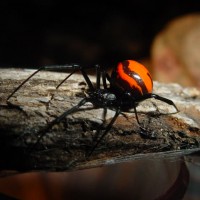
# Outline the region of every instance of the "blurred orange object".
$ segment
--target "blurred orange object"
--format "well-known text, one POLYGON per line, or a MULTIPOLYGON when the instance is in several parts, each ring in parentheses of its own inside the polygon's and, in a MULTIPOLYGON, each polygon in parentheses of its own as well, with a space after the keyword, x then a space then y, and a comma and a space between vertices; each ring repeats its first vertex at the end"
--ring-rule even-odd
POLYGON ((179 17, 175 19, 168 23, 165 27, 155 38, 153 42, 151 52, 151 56, 153 72, 153 78, 158 81, 163 82, 176 82, 184 86, 195 86, 200 88, 200 58, 199 54, 200 50, 200 13, 195 13, 179 17))
POLYGON ((143 160, 137 160, 130 163, 124 163, 105 167, 69 172, 52 173, 36 172, 20 174, 8 177, 0 178, 0 193, 24 200, 50 200, 52 199, 61 200, 96 199, 102 200, 109 199, 121 200, 144 199, 152 200, 157 199, 157 200, 162 199, 169 200, 174 199, 178 200, 183 198, 189 183, 189 176, 187 168, 183 160, 179 159, 174 160, 150 159, 145 159, 143 160))

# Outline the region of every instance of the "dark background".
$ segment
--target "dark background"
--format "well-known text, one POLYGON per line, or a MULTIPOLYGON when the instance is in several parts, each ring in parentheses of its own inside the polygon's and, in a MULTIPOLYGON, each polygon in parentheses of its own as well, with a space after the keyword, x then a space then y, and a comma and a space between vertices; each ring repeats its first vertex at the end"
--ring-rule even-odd
POLYGON ((110 65, 108 64, 126 59, 141 59, 149 57, 150 49, 152 40, 159 31, 165 26, 167 22, 176 17, 188 13, 200 11, 200 1, 196 0, 169 0, 157 1, 139 0, 125 1, 119 0, 103 2, 105 1, 70 1, 48 0, 44 1, 36 0, 30 0, 25 3, 18 1, 14 2, 7 0, 0 2, 0 22, 1 26, 0 37, 0 67, 37 67, 41 65, 52 64, 62 64, 74 62, 79 63, 90 64, 97 63, 110 65))

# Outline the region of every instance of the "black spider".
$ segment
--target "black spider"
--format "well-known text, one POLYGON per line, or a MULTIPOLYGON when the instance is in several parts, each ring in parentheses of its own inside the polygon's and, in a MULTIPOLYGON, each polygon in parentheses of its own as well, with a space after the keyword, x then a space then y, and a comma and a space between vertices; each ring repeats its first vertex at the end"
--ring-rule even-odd
MULTIPOLYGON (((86 72, 86 68, 76 64, 62 66, 58 67, 63 70, 68 69, 73 69, 73 71, 62 81, 57 85, 56 89, 73 74, 77 71, 80 70, 88 86, 87 96, 81 100, 78 104, 67 110, 63 112, 63 114, 57 117, 51 122, 43 129, 39 133, 39 138, 37 142, 44 136, 46 132, 63 119, 67 116, 79 110, 79 108, 88 102, 92 103, 95 108, 104 108, 104 122, 100 127, 102 128, 104 126, 107 109, 111 109, 115 111, 114 116, 96 141, 90 152, 90 156, 91 155, 100 142, 105 136, 109 132, 120 113, 124 111, 129 111, 130 109, 134 109, 135 114, 137 122, 139 126, 142 130, 146 130, 140 124, 136 108, 139 102, 150 98, 154 98, 173 106, 178 113, 178 109, 175 104, 171 100, 152 93, 153 83, 150 75, 148 71, 144 66, 137 62, 132 60, 126 60, 119 63, 113 70, 110 76, 107 71, 96 64, 96 82, 94 85, 86 72)), ((13 95, 17 91, 32 77, 37 73, 43 69, 50 70, 56 68, 52 66, 47 66, 41 68, 36 71, 25 80, 11 93, 7 99, 8 104, 12 104, 8 101, 13 95)), ((103 130, 99 129, 98 134, 103 130)))

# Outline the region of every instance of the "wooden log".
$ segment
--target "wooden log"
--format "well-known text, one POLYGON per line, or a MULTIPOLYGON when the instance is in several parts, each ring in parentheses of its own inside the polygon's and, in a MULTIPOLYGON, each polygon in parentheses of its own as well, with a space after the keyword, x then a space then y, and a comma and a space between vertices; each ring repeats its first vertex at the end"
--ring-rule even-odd
MULTIPOLYGON (((181 112, 174 114, 175 110, 172 106, 153 99, 146 100, 140 103, 137 108, 139 117, 143 127, 148 131, 146 133, 156 136, 153 138, 143 137, 144 131, 140 129, 137 123, 133 112, 125 113, 119 116, 112 128, 90 156, 87 156, 90 152, 95 143, 96 131, 102 123, 102 117, 103 109, 99 108, 93 108, 92 104, 88 103, 81 107, 80 111, 74 113, 68 116, 60 122, 48 129, 48 125, 65 111, 78 103, 85 95, 87 91, 87 87, 81 74, 75 74, 66 81, 56 91, 56 87, 68 74, 64 73, 41 71, 17 91, 15 95, 10 99, 11 105, 7 104, 6 99, 17 86, 33 72, 33 70, 11 69, 0 69, 0 76, 0 169, 5 170, 28 171, 38 170, 61 171, 88 168, 117 163, 130 161, 136 159, 148 158, 152 159, 165 157, 168 158, 180 156, 194 152, 199 151, 200 133, 200 124, 199 120, 200 112, 200 91, 194 88, 184 88, 176 84, 163 84, 154 82, 154 93, 172 99, 181 112), (41 137, 40 141, 37 140, 41 137)), ((112 118, 114 111, 108 110, 106 117, 107 124, 112 118)), ((91 80, 95 83, 95 77, 91 76, 91 80)))

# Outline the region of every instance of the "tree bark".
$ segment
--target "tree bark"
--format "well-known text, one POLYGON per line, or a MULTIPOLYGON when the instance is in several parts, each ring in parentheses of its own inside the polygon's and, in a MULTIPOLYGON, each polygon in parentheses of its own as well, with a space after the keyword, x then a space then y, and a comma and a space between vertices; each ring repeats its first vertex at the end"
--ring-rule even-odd
MULTIPOLYGON (((96 134, 99 126, 103 123, 102 117, 103 108, 93 108, 92 104, 88 103, 81 107, 79 111, 69 115, 60 122, 55 124, 48 129, 50 123, 68 109, 77 104, 80 100, 84 98, 87 92, 87 87, 81 74, 74 74, 56 90, 56 86, 67 76, 67 73, 50 72, 42 71, 35 76, 19 89, 10 100, 10 104, 6 103, 6 99, 17 86, 33 72, 32 70, 12 69, 0 69, 0 76, 0 170, 7 170, 25 171, 40 170, 61 171, 88 168, 145 158, 151 158, 175 157, 199 151, 200 133, 200 124, 199 120, 200 112, 200 92, 194 88, 184 88, 176 84, 163 84, 154 82, 154 93, 172 100, 181 112, 174 114, 175 110, 174 107, 160 101, 152 99, 146 100, 140 103, 137 108, 139 119, 144 130, 138 126, 134 112, 124 113, 120 115, 109 132, 99 144, 92 154, 88 156, 95 143, 96 134), (148 137, 144 136, 144 132, 150 135, 155 137, 148 137)), ((106 117, 106 125, 111 120, 115 112, 108 109, 106 117)), ((95 77, 91 76, 91 80, 95 83, 95 77)))

